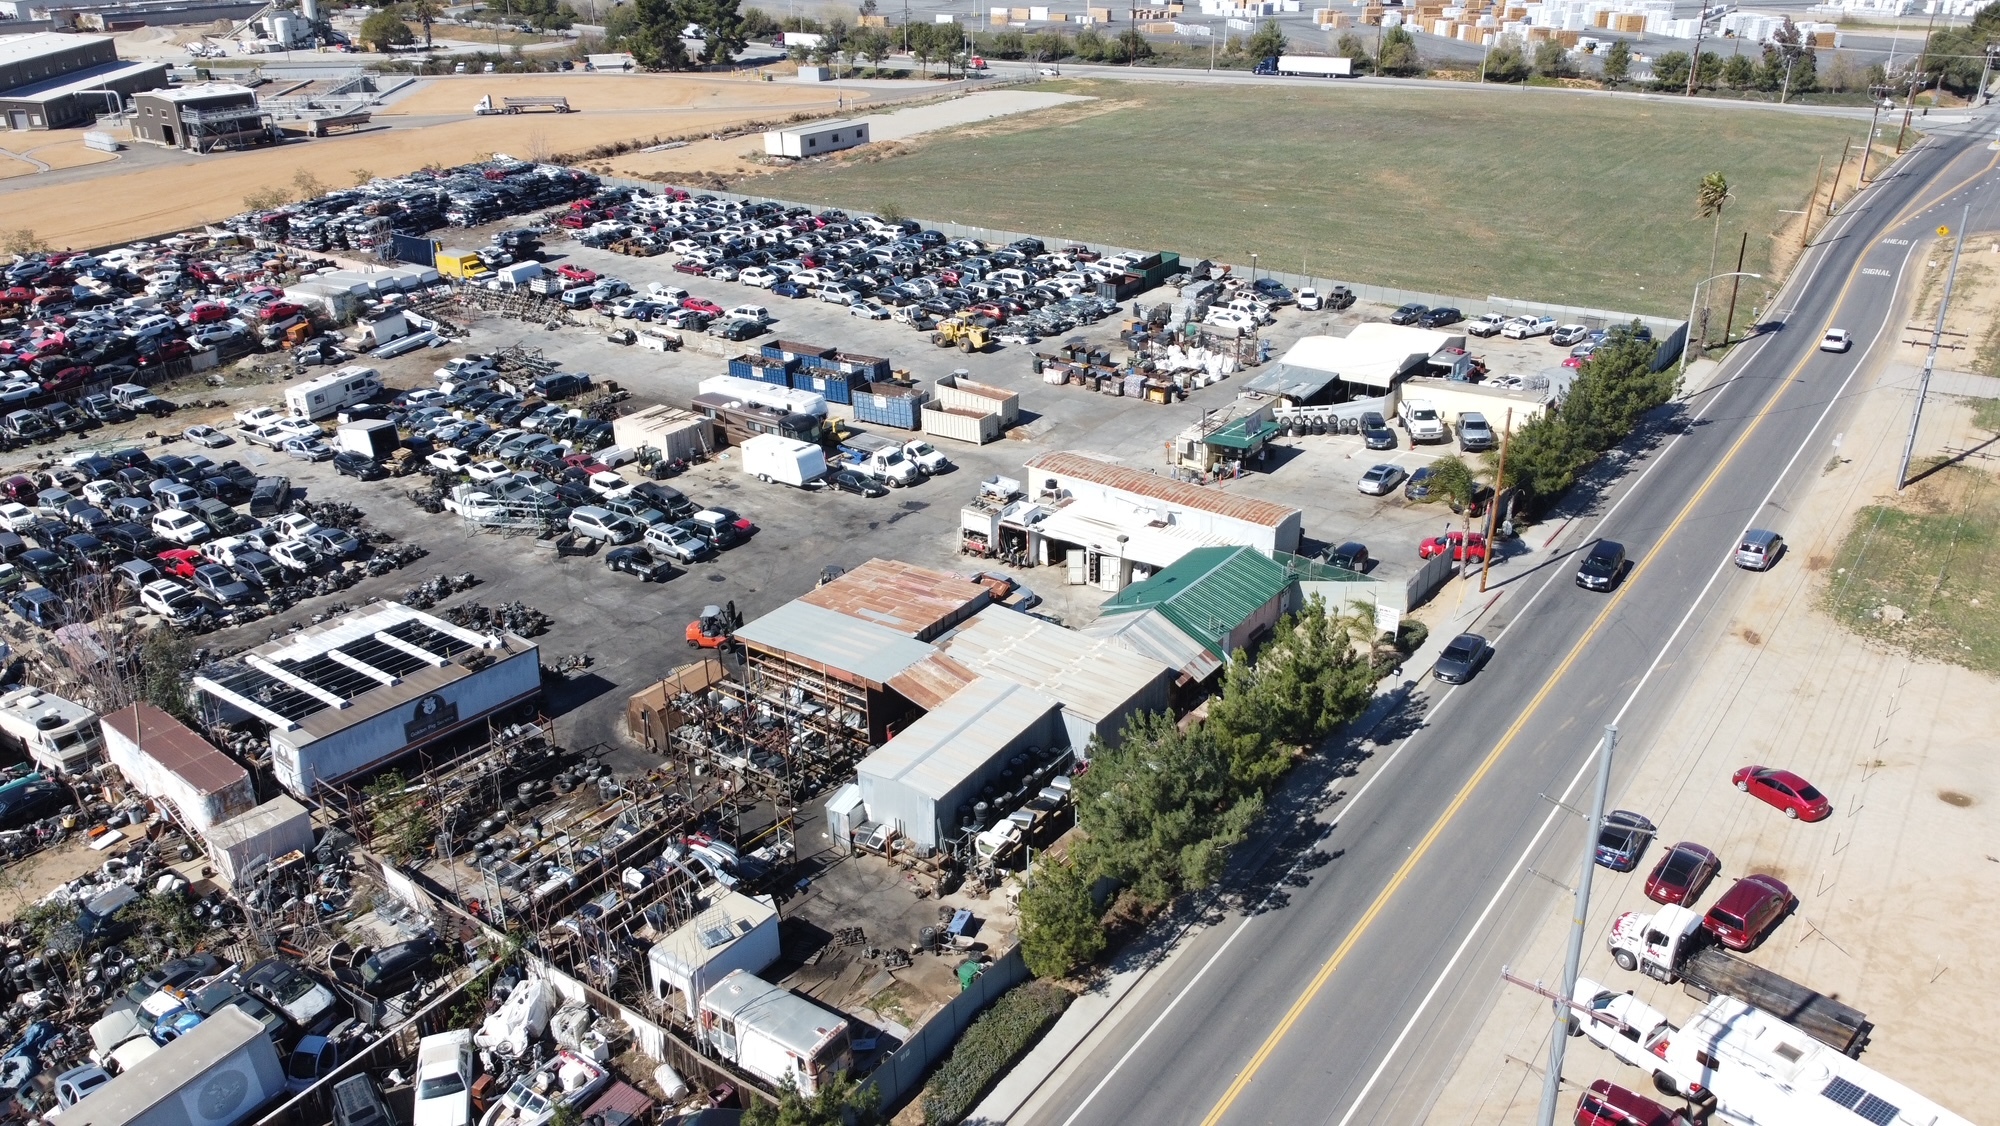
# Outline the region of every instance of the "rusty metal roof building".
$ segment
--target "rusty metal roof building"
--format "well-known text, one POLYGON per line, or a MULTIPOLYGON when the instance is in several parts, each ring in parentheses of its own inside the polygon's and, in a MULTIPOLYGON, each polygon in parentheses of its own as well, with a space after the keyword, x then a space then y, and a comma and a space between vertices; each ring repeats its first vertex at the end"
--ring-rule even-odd
POLYGON ((875 558, 801 597, 799 601, 892 629, 920 641, 930 641, 971 616, 993 599, 987 587, 954 573, 911 565, 900 561, 875 558))
POLYGON ((1050 452, 1025 462, 1030 496, 1041 500, 1051 493, 1068 495, 1070 499, 1122 506, 1134 513, 1148 515, 1161 526, 1174 525, 1252 547, 1266 554, 1276 551, 1296 552, 1301 534, 1301 510, 1233 492, 1218 486, 1200 486, 1074 452, 1050 452))
POLYGON ((978 674, 945 654, 938 653, 918 662, 890 680, 889 686, 915 705, 927 711, 937 707, 976 678, 978 674))
POLYGON ((257 797, 247 769, 166 712, 144 701, 103 717, 107 756, 137 790, 155 799, 170 802, 186 823, 199 832, 254 807, 257 797))
POLYGON ((1114 641, 1135 653, 1160 661, 1178 672, 1183 683, 1202 683, 1223 667, 1223 661, 1199 641, 1189 635, 1156 609, 1142 612, 1108 615, 1081 630, 1085 635, 1114 641))

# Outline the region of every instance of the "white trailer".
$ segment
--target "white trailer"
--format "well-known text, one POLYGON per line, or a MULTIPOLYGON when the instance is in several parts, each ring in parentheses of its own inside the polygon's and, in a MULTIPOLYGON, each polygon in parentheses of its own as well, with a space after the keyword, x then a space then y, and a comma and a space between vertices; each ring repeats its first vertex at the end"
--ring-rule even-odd
POLYGON ((789 1082, 808 1097, 851 1066, 852 1054, 847 1019, 813 1002, 738 969, 724 977, 701 997, 700 1030, 705 1041, 720 1057, 777 1087, 789 1082))
POLYGON ((809 415, 823 419, 828 416, 825 397, 814 392, 783 387, 746 378, 725 375, 705 379, 698 384, 697 393, 704 395, 715 394, 783 412, 809 415))
POLYGON ((772 434, 758 434, 745 439, 738 447, 744 472, 768 483, 774 481, 803 488, 823 477, 828 470, 824 451, 820 446, 772 434))
POLYGON ((102 757, 103 741, 98 715, 86 707, 37 688, 19 687, 0 695, 0 745, 25 757, 44 769, 63 774, 77 774, 87 770, 102 757))
POLYGON ((64 1126, 236 1126, 285 1093, 286 1077, 275 1046, 260 1020, 236 1005, 226 1005, 169 1044, 123 1072, 62 1113, 64 1126))
POLYGON ((383 386, 378 372, 373 368, 349 366, 288 389, 286 393, 287 406, 292 417, 311 420, 327 417, 346 407, 369 400, 381 392, 383 386))
POLYGON ((511 291, 526 287, 532 281, 543 274, 544 270, 542 263, 535 261, 522 261, 499 267, 486 283, 490 288, 501 291, 511 291))
POLYGON ((391 456, 401 443, 396 425, 387 420, 375 419, 350 422, 337 427, 334 447, 339 451, 356 453, 377 460, 391 456))
POLYGON ((1281 55, 1277 59, 1277 73, 1281 75, 1321 77, 1353 77, 1352 59, 1344 57, 1281 55))

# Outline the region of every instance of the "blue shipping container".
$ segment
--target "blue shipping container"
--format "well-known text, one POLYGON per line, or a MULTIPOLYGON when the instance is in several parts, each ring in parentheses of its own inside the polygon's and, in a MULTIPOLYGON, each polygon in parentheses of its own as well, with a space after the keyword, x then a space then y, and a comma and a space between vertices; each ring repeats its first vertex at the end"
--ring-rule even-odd
POLYGON ((806 363, 810 367, 811 361, 819 358, 833 355, 836 349, 792 341, 776 340, 761 345, 761 354, 767 358, 806 363))
POLYGON ((803 368, 793 372, 791 386, 796 389, 806 390, 822 395, 828 402, 844 405, 851 405, 856 390, 868 387, 867 380, 851 377, 841 372, 822 369, 815 370, 803 368))
POLYGON ((853 417, 858 422, 887 426, 908 430, 917 430, 920 424, 922 392, 895 394, 864 392, 853 395, 853 417))
POLYGON ((732 358, 728 363, 728 372, 731 376, 759 381, 782 387, 790 386, 791 373, 796 366, 790 362, 745 355, 732 358))
POLYGON ((889 359, 846 353, 836 353, 824 366, 869 381, 887 380, 891 374, 889 359))

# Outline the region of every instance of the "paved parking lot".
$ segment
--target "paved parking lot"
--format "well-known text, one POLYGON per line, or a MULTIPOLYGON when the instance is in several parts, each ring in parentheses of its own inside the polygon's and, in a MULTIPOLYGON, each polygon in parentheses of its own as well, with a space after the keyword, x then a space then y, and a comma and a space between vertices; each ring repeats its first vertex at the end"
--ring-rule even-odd
MULTIPOLYGON (((725 305, 763 303, 778 318, 773 335, 890 359, 925 383, 963 366, 975 379, 1022 392, 1023 423, 1007 438, 980 448, 941 442, 958 470, 875 500, 761 484, 743 477, 729 451, 670 482, 699 502, 730 507, 754 520, 759 531, 748 543, 655 585, 606 571, 599 556, 560 558, 528 537, 476 530, 452 515, 426 513, 404 496, 420 479, 361 482, 336 476, 329 465, 286 464, 295 481, 316 496, 357 503, 380 532, 427 547, 431 555, 403 572, 368 580, 343 596, 348 602, 395 597, 429 575, 472 571, 483 583, 450 601, 524 602, 552 616, 553 630, 539 639, 546 660, 586 652, 594 659, 589 674, 552 686, 548 702, 563 739, 573 746, 622 743, 624 697, 684 660, 684 628, 705 604, 731 602, 752 618, 811 589, 825 566, 852 567, 875 555, 967 571, 981 565, 957 552, 957 512, 985 474, 1020 476, 1024 461, 1050 450, 1079 449, 1120 457, 1133 467, 1165 469, 1166 441, 1210 410, 1229 406, 1247 375, 1237 375, 1168 406, 1043 384, 1031 369, 1032 346, 998 346, 983 355, 940 350, 903 324, 856 319, 835 305, 770 297, 749 287, 672 273, 670 255, 643 260, 557 243, 569 260, 643 287, 665 281, 725 305)), ((1211 487, 1298 506, 1310 550, 1350 540, 1364 541, 1377 559, 1375 576, 1395 580, 1414 568, 1416 541, 1441 530, 1454 518, 1443 506, 1359 495, 1353 484, 1369 466, 1388 460, 1410 471, 1455 447, 1368 451, 1352 436, 1281 437, 1262 470, 1211 487)), ((725 372, 725 357, 711 352, 658 353, 609 343, 592 330, 545 328, 483 313, 466 320, 471 335, 453 346, 375 363, 391 387, 429 386, 432 370, 448 355, 524 345, 632 391, 635 402, 686 406, 700 380, 725 372)), ((1103 593, 1064 586, 1054 569, 1032 569, 1016 576, 1047 600, 1046 610, 1074 626, 1093 619, 1103 593)), ((1388 310, 1359 306, 1341 313, 1284 311, 1267 331, 1276 356, 1302 335, 1333 333, 1388 310)), ((1561 353, 1543 341, 1508 344, 1517 361, 1480 342, 1474 348, 1496 372, 1561 353)), ((273 628, 268 620, 218 637, 223 643, 261 641, 273 628)), ((1120 325, 1114 318, 1080 332, 1108 342, 1120 325)), ((238 446, 231 451, 253 466, 270 455, 238 446)), ((616 755, 627 769, 645 765, 636 751, 616 755)), ((308 602, 281 622, 325 611, 308 602)))

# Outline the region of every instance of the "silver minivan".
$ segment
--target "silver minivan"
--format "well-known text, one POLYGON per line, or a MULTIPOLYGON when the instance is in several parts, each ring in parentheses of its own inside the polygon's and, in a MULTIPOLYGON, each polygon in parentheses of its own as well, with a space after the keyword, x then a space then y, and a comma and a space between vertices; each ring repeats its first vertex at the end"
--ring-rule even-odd
POLYGON ((1759 529, 1752 529, 1746 532, 1735 553, 1734 562, 1741 568, 1756 571, 1766 571, 1774 564, 1784 547, 1782 537, 1775 532, 1759 529))
POLYGON ((614 544, 625 544, 639 538, 641 530, 635 523, 604 508, 596 506, 583 506, 571 511, 568 523, 571 530, 581 536, 614 544))

